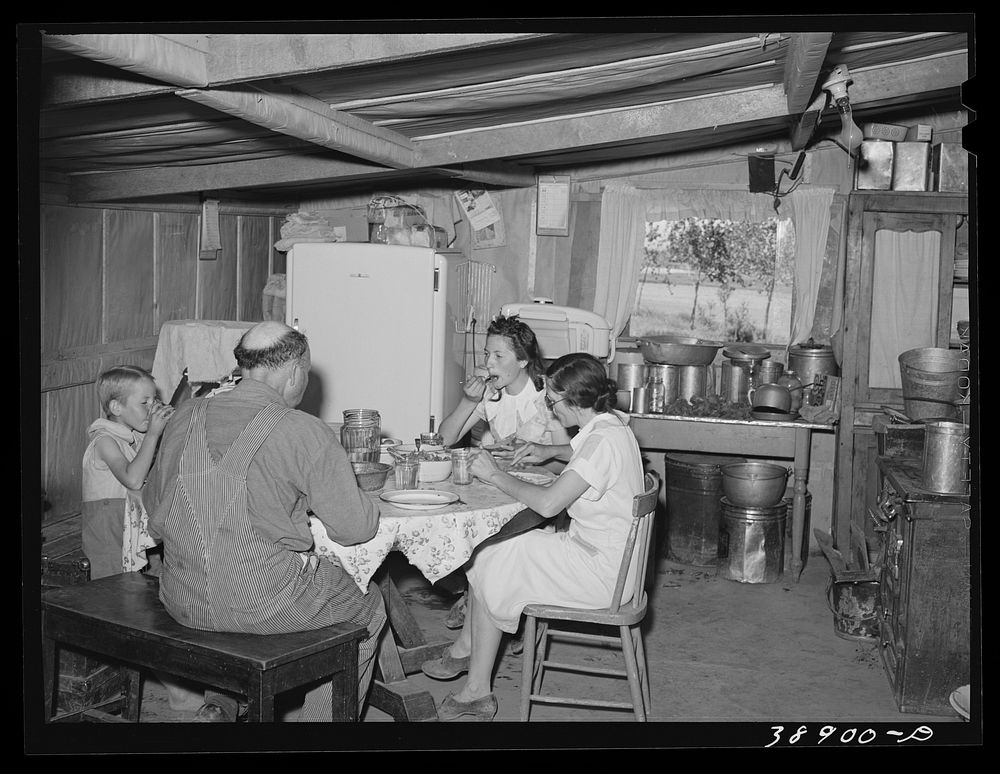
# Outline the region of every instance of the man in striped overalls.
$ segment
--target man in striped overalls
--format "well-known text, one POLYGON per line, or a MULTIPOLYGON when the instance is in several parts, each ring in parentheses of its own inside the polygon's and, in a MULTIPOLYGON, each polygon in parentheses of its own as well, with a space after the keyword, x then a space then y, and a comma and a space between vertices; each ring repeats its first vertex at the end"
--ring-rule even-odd
MULTIPOLYGON (((337 561, 315 556, 308 518, 319 518, 332 540, 348 546, 370 540, 378 529, 379 511, 376 501, 358 489, 351 464, 333 429, 316 417, 297 410, 308 382, 311 356, 305 335, 277 321, 263 321, 247 331, 233 351, 243 379, 232 390, 207 398, 191 399, 181 404, 163 434, 157 460, 147 486, 150 533, 163 540, 164 554, 159 596, 172 616, 183 625, 204 630, 270 634, 315 629, 346 621, 368 628, 359 652, 359 718, 370 683, 378 637, 386 619, 383 600, 376 584, 363 592, 337 561)), ((201 723, 236 720, 237 698, 209 692, 195 719, 201 723)), ((323 720, 331 717, 331 686, 329 682, 306 692, 300 720, 323 720)))

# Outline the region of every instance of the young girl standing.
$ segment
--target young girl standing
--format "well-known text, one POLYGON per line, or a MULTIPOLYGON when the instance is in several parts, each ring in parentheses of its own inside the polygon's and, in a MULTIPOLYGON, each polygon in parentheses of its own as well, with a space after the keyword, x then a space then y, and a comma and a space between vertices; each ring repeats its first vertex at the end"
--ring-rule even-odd
POLYGON ((159 401, 154 380, 147 370, 129 365, 113 367, 101 374, 97 381, 97 389, 104 416, 94 421, 88 429, 89 444, 83 456, 82 469, 82 540, 84 552, 90 562, 92 580, 124 572, 141 570, 147 563, 145 549, 155 545, 146 532, 146 514, 142 505, 140 492, 152 464, 159 438, 174 408, 159 401))

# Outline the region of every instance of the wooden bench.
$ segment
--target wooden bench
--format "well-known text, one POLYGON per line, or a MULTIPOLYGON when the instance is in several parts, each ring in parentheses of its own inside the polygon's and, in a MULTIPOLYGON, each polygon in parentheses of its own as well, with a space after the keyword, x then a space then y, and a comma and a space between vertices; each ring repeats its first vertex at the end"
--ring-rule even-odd
POLYGON ((327 677, 333 681, 333 721, 357 721, 357 678, 359 641, 367 634, 366 628, 347 623, 310 631, 273 635, 238 634, 202 631, 180 625, 168 613, 158 598, 158 580, 138 573, 127 573, 67 587, 42 590, 42 608, 45 718, 52 718, 58 649, 66 645, 123 663, 123 706, 120 718, 95 712, 88 718, 116 722, 139 722, 142 684, 139 669, 152 669, 243 696, 248 702, 248 722, 271 722, 275 720, 274 701, 277 695, 327 677))

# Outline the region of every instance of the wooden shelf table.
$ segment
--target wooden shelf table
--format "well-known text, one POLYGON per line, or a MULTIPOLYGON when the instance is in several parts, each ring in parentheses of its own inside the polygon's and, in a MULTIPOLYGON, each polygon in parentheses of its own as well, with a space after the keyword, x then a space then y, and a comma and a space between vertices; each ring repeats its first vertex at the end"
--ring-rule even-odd
MULTIPOLYGON (((651 465, 661 476, 665 476, 665 462, 660 452, 678 451, 728 454, 793 460, 794 493, 793 504, 792 547, 802 547, 806 507, 807 481, 813 432, 835 432, 835 425, 797 421, 752 420, 678 416, 655 414, 632 414, 630 424, 642 450, 659 452, 650 461, 651 465)), ((790 567, 795 581, 800 577, 804 564, 801 552, 795 549, 790 567)))

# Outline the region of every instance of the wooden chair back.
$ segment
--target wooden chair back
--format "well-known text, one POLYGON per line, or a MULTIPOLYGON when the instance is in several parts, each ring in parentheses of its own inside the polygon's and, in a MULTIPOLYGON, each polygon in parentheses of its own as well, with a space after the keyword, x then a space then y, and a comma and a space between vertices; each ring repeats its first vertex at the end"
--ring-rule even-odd
POLYGON ((636 556, 631 598, 628 604, 635 608, 645 605, 645 581, 653 529, 652 515, 655 511, 660 483, 659 475, 651 471, 645 474, 644 479, 645 491, 633 497, 632 512, 633 519, 627 539, 609 611, 614 615, 620 611, 629 575, 629 570, 633 563, 633 556, 636 556))

